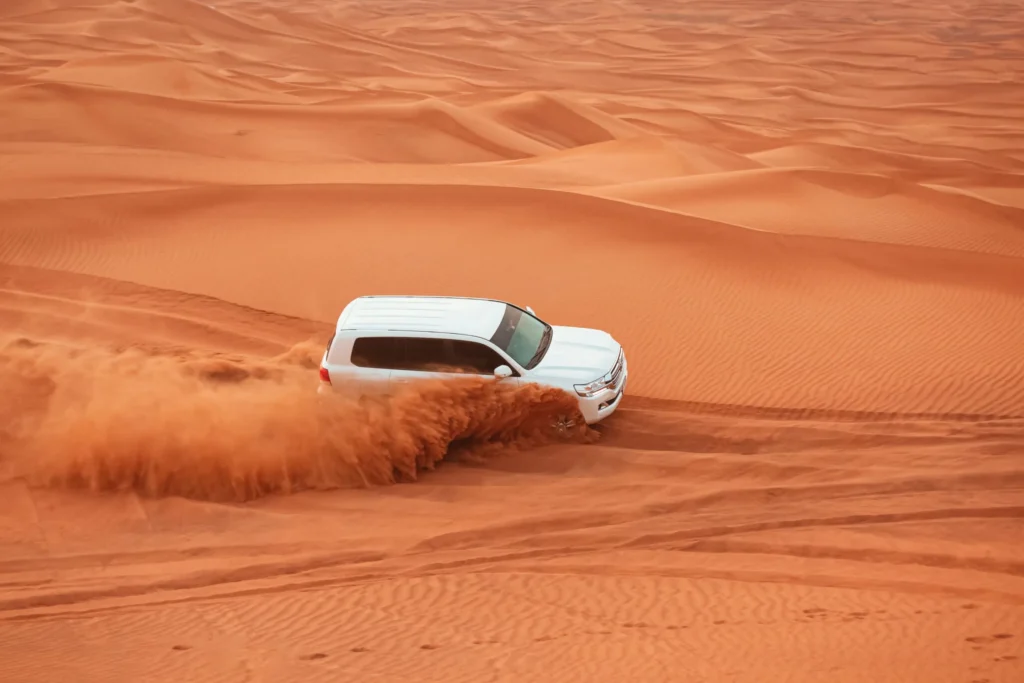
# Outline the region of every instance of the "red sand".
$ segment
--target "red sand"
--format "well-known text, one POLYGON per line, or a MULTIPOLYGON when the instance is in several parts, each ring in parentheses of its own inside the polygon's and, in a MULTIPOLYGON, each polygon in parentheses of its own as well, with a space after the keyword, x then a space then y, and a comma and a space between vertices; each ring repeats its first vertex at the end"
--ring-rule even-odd
POLYGON ((542 3, 123 0, 6 0, 0 10, 0 682, 368 681, 1017 683, 1024 679, 1024 44, 1022 11, 1004 3, 542 3), (323 408, 311 400, 319 352, 342 305, 365 292, 487 295, 530 305, 552 322, 606 328, 627 347, 632 393, 593 443, 544 444, 524 421, 563 400, 545 392, 495 393, 488 384, 427 388, 390 403, 323 408), (464 447, 441 463, 451 439, 465 432, 513 443, 499 448, 464 447))

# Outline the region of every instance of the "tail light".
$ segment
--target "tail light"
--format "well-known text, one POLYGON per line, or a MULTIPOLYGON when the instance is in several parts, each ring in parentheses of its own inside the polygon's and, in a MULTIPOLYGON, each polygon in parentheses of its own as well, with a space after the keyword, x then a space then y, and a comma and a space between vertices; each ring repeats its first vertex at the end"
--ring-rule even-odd
POLYGON ((319 375, 320 381, 328 384, 332 384, 329 372, 327 368, 324 364, 327 360, 331 347, 336 336, 336 331, 330 338, 327 343, 323 358, 319 370, 319 375))

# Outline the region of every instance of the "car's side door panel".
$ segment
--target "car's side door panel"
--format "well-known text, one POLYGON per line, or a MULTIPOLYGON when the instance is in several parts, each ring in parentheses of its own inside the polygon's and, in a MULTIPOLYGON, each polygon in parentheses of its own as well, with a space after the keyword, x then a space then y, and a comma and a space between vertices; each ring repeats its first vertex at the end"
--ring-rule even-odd
POLYGON ((518 386, 520 382, 517 371, 510 362, 488 345, 480 342, 467 340, 451 340, 448 348, 450 364, 461 369, 463 375, 494 377, 495 370, 502 365, 509 367, 514 372, 512 376, 499 380, 502 384, 518 386))
POLYGON ((420 380, 443 378, 447 374, 444 370, 446 363, 445 340, 440 338, 407 336, 400 338, 401 355, 397 360, 390 374, 390 383, 393 389, 420 380))
MULTIPOLYGON (((390 384, 395 387, 419 380, 432 379, 450 379, 477 376, 493 377, 495 369, 499 366, 509 364, 492 349, 483 344, 466 340, 459 340, 425 337, 406 337, 404 354, 401 368, 391 370, 390 384)), ((510 377, 500 381, 509 384, 518 385, 518 377, 510 377)))
POLYGON ((381 336, 366 336, 357 338, 351 343, 350 358, 351 381, 356 389, 362 394, 386 394, 390 388, 389 384, 393 366, 397 363, 402 351, 400 338, 381 336))

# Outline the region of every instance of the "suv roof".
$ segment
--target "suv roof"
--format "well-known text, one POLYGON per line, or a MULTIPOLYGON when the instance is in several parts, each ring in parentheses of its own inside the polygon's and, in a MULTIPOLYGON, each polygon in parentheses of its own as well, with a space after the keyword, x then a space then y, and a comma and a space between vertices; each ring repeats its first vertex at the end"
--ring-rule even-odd
POLYGON ((449 333, 488 338, 492 336, 502 319, 507 306, 506 302, 488 299, 465 297, 413 296, 362 296, 351 301, 342 312, 337 323, 337 330, 384 330, 449 333))

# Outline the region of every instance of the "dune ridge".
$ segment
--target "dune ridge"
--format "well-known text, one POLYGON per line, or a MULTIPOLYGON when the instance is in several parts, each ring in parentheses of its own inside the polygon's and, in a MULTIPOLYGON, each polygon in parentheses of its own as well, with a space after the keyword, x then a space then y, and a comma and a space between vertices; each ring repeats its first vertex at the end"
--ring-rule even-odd
POLYGON ((0 4, 0 682, 233 681, 693 681, 751 683, 1014 683, 1024 680, 1024 324, 1024 43, 1021 6, 1002 2, 905 3, 577 0, 562 3, 407 0, 10 0, 0 4), (610 420, 556 443, 541 429, 546 418, 571 407, 573 397, 541 389, 504 390, 486 377, 414 387, 391 400, 317 397, 317 362, 345 302, 367 292, 492 296, 531 306, 550 323, 604 328, 625 345, 631 374, 626 400, 610 420))

